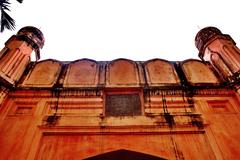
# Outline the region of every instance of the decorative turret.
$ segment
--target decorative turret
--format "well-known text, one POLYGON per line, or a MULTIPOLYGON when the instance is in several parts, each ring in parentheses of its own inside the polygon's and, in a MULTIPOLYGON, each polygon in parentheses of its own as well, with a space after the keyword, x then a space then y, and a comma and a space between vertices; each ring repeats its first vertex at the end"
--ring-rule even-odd
POLYGON ((40 50, 43 46, 45 41, 42 32, 38 29, 34 27, 28 26, 28 27, 21 28, 17 34, 18 35, 13 35, 5 44, 5 46, 0 53, 0 81, 7 85, 9 85, 14 86, 18 80, 19 80, 23 73, 26 67, 30 61, 31 54, 33 50, 35 51, 36 55, 36 60, 40 59, 40 50))
POLYGON ((234 41, 230 36, 226 34, 222 34, 220 30, 214 27, 207 27, 199 31, 195 38, 195 44, 199 51, 199 56, 203 61, 207 61, 211 63, 211 64, 219 74, 220 75, 228 82, 236 86, 236 88, 240 81, 240 50, 236 47, 236 43, 234 41))

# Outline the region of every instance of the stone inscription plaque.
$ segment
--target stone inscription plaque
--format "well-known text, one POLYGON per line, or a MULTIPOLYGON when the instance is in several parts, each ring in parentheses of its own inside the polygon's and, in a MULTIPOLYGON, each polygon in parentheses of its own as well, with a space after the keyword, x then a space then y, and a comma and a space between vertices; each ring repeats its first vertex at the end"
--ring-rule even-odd
POLYGON ((140 98, 138 94, 118 94, 114 95, 107 95, 106 98, 106 115, 109 116, 128 116, 141 115, 141 105, 140 98))

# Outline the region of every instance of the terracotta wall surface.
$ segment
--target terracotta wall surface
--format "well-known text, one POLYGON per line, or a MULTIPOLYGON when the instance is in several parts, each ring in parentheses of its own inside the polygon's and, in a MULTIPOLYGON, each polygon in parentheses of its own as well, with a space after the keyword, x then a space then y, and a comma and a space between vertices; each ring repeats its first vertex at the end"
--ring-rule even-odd
MULTIPOLYGON (((196 91, 194 96, 190 97, 185 94, 183 90, 137 90, 125 89, 123 93, 139 92, 142 97, 141 103, 143 110, 142 114, 138 116, 105 116, 105 98, 106 94, 113 94, 116 90, 63 90, 59 92, 47 90, 27 90, 20 89, 9 93, 8 97, 3 103, 0 109, 0 148, 1 152, 0 159, 33 159, 83 159, 109 152, 123 149, 151 155, 167 159, 237 159, 240 154, 239 147, 240 121, 239 117, 240 111, 239 107, 240 97, 234 91, 223 89, 201 89, 196 91), (174 122, 170 125, 170 120, 174 122)), ((116 91, 119 95, 121 89, 116 91)))
POLYGON ((39 149, 38 150, 37 159, 81 159, 97 155, 103 153, 121 149, 132 150, 142 153, 146 153, 160 157, 170 159, 176 159, 176 157, 182 158, 183 154, 187 156, 183 157, 186 159, 215 159, 213 152, 209 147, 204 135, 200 134, 188 135, 189 134, 173 135, 153 135, 149 134, 143 135, 137 135, 125 134, 120 136, 118 135, 75 135, 71 136, 67 135, 54 135, 43 136, 41 140, 39 149), (176 155, 176 151, 180 152, 181 155, 176 155), (199 154, 199 150, 201 150, 201 154, 199 154), (177 142, 178 146, 175 144, 177 142))
POLYGON ((240 117, 239 106, 239 99, 238 101, 236 97, 220 96, 222 97, 214 97, 208 98, 198 97, 198 103, 200 103, 199 107, 198 105, 199 112, 203 113, 204 120, 210 125, 206 128, 207 130, 207 135, 210 137, 214 137, 215 141, 215 143, 213 139, 210 139, 210 143, 215 146, 216 145, 224 160, 225 159, 237 159, 236 155, 240 156, 240 153, 238 149, 240 145, 239 142, 239 130, 240 122, 239 115, 240 117))

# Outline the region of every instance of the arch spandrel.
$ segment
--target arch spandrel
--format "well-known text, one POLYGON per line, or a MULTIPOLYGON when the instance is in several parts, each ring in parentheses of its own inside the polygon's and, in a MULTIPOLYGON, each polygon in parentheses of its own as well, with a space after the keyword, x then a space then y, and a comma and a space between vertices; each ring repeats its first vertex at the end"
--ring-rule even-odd
POLYGON ((23 87, 52 87, 56 82, 60 73, 62 64, 58 61, 49 59, 50 60, 46 60, 38 62, 29 73, 21 85, 23 87))
POLYGON ((147 81, 150 86, 153 85, 166 85, 170 84, 171 85, 175 85, 180 84, 180 80, 179 77, 178 77, 174 67, 171 63, 165 60, 157 59, 152 59, 154 60, 147 61, 145 64, 145 68, 147 81))
POLYGON ((200 61, 199 60, 189 59, 190 60, 183 61, 181 65, 183 71, 189 83, 190 82, 192 84, 219 84, 220 82, 218 78, 217 78, 213 72, 207 65, 200 61))
POLYGON ((80 59, 82 60, 75 61, 69 64, 66 75, 64 81, 64 87, 82 87, 86 86, 87 87, 92 86, 96 86, 98 82, 98 63, 95 61, 87 59, 80 59))
POLYGON ((112 61, 108 64, 107 68, 106 81, 108 86, 135 86, 139 85, 139 78, 138 71, 136 63, 130 60, 124 59, 118 59, 113 61, 112 61))

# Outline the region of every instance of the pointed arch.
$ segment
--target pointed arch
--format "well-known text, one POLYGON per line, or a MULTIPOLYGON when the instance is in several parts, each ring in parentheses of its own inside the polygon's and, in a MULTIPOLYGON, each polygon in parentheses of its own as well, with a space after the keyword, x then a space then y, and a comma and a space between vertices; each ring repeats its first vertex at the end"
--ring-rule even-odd
POLYGON ((233 75, 231 71, 228 66, 219 53, 215 52, 217 53, 212 53, 210 56, 210 60, 212 61, 210 61, 213 65, 213 66, 219 74, 220 75, 224 76, 222 77, 225 78, 229 77, 233 75))
POLYGON ((85 160, 115 160, 119 159, 124 160, 135 160, 133 159, 140 160, 165 160, 167 159, 163 158, 147 154, 134 151, 133 151, 122 149, 118 150, 117 150, 105 153, 91 157, 84 159, 85 160))
POLYGON ((239 72, 240 71, 239 67, 240 69, 240 55, 238 51, 237 49, 236 51, 236 48, 228 46, 229 45, 223 45, 222 49, 224 54, 222 55, 224 56, 226 60, 225 61, 229 68, 233 73, 239 72))

